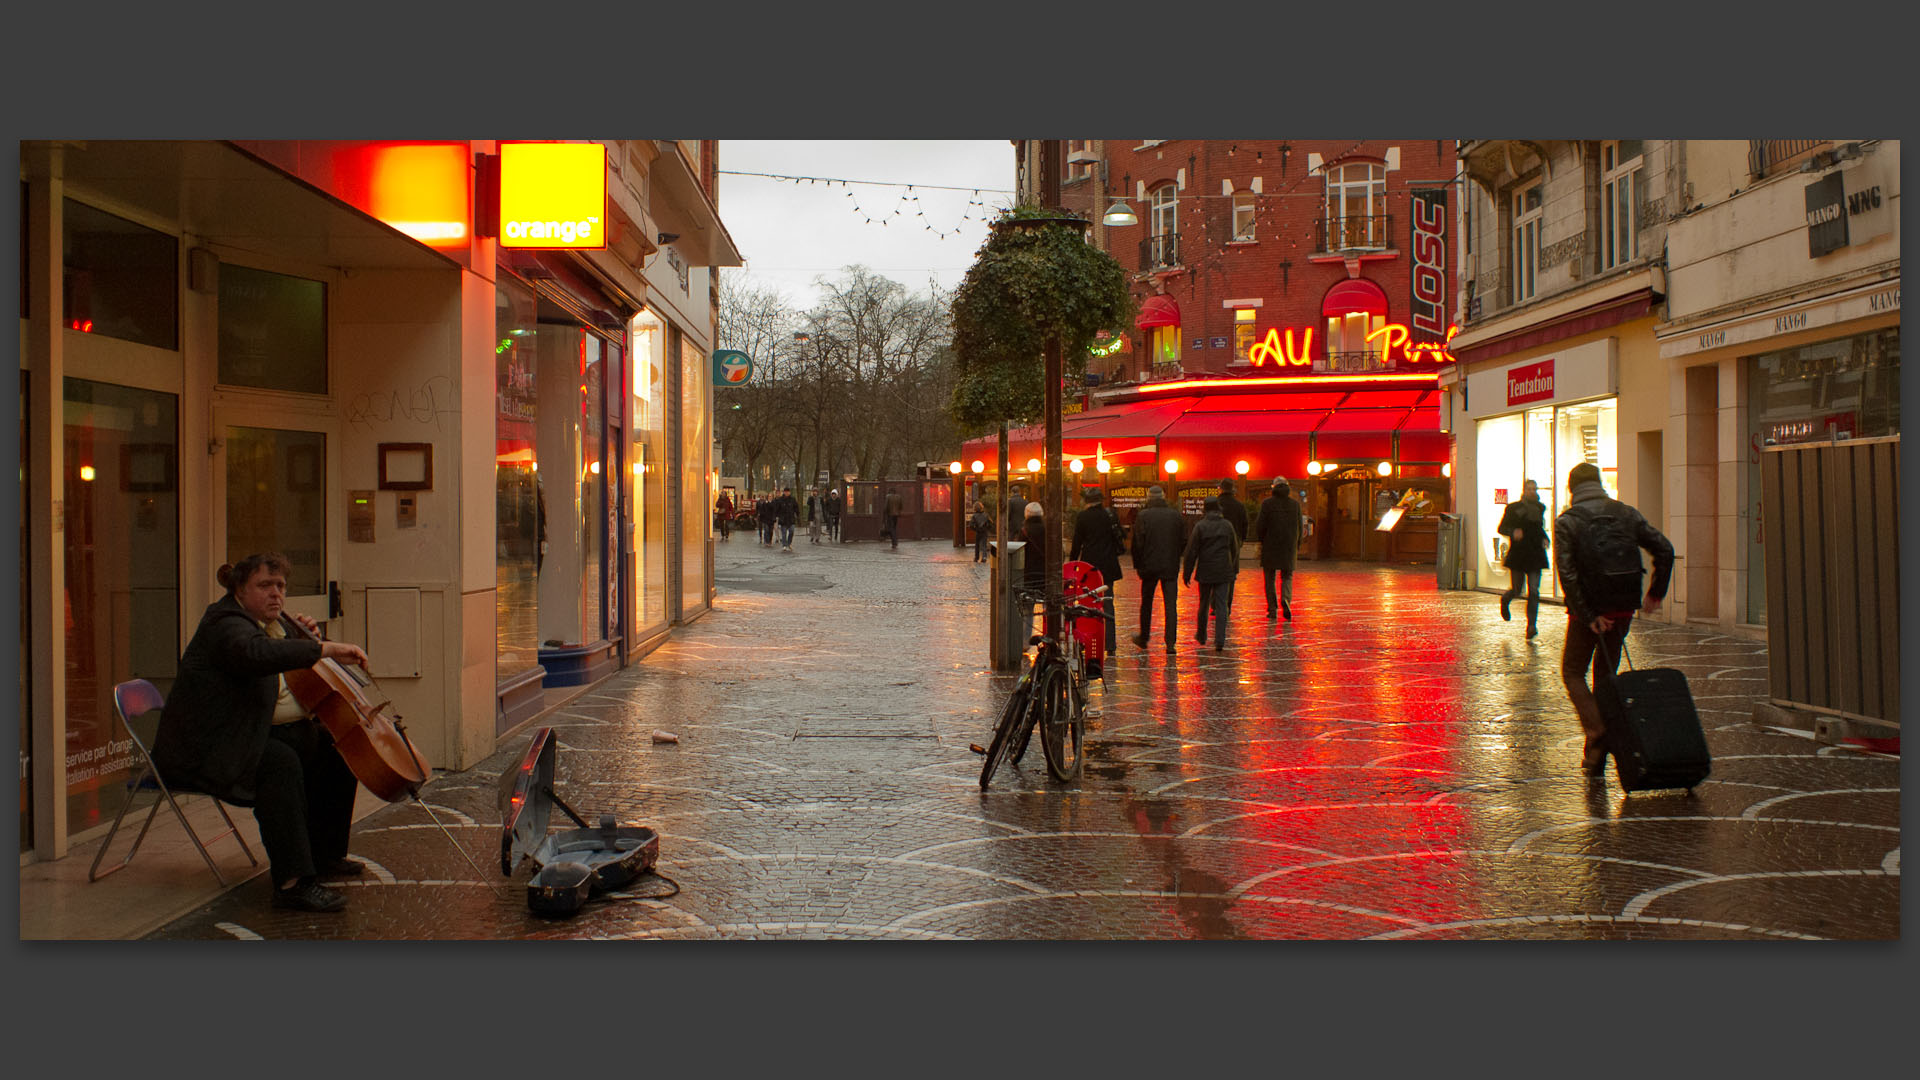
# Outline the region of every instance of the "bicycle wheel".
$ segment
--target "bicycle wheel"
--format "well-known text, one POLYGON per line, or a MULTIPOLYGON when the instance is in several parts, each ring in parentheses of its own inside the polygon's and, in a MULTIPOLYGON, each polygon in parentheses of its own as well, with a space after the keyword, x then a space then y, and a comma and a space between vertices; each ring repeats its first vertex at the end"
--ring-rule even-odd
POLYGON ((1055 779, 1064 782, 1071 781, 1080 774, 1082 762, 1082 735, 1081 712, 1074 697, 1071 677, 1065 667, 1054 667, 1049 670, 1036 690, 1036 708, 1043 749, 1049 771, 1055 779))
MULTIPOLYGON (((987 789, 993 775, 1015 741, 1015 732, 1027 730, 1030 720, 1029 699, 1031 695, 1031 678, 1024 678, 1010 696, 998 720, 983 763, 979 784, 982 791, 987 789)), ((1018 740, 1023 751, 1026 739, 1023 734, 1018 740)))

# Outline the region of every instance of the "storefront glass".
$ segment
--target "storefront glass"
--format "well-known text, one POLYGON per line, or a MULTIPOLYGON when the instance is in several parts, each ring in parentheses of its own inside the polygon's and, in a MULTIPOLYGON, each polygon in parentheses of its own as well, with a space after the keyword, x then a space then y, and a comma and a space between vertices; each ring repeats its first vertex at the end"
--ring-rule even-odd
MULTIPOLYGON (((1548 406, 1480 421, 1478 431, 1476 512, 1478 579, 1481 587, 1507 588, 1511 581, 1502 561, 1508 542, 1496 531, 1508 502, 1522 498, 1525 480, 1535 480, 1549 526, 1567 502, 1566 475, 1577 462, 1589 462, 1600 468, 1603 486, 1610 497, 1618 498, 1618 462, 1616 438, 1617 399, 1609 399, 1568 405, 1548 406)), ((1559 597, 1557 575, 1551 572, 1542 575, 1541 595, 1559 597)))
POLYGON ((63 203, 63 321, 67 329, 106 336, 168 350, 178 348, 178 242, 171 236, 67 198, 63 203))
POLYGON ((607 486, 604 471, 605 410, 603 392, 605 353, 603 340, 583 330, 579 332, 582 364, 579 397, 581 429, 581 468, 579 474, 581 514, 580 555, 582 598, 582 624, 575 639, 585 643, 608 638, 604 597, 604 559, 606 554, 607 486))
POLYGON ((629 354, 632 372, 629 414, 633 459, 631 470, 637 486, 635 527, 639 550, 633 565, 634 580, 630 583, 637 607, 636 639, 643 639, 664 628, 667 620, 666 574, 668 541, 667 530, 667 491, 665 428, 665 364, 666 328, 652 313, 643 311, 630 322, 631 341, 629 354))
POLYGON ((1897 326, 1846 338, 1763 354, 1747 359, 1748 415, 1746 510, 1743 522, 1748 558, 1745 622, 1764 625, 1766 618, 1766 581, 1762 529, 1764 524, 1760 473, 1761 447, 1827 439, 1830 432, 1861 438, 1899 435, 1899 330, 1897 326))
POLYGON ((546 541, 547 506, 539 484, 536 451, 537 302, 531 291, 503 277, 496 286, 496 633, 497 645, 496 678, 503 680, 533 668, 538 663, 537 586, 546 541))
POLYGON ((68 789, 68 832, 74 834, 110 819, 127 799, 126 780, 134 755, 115 718, 112 694, 115 684, 134 678, 150 679, 164 692, 170 688, 180 652, 177 398, 170 394, 69 378, 64 380, 64 520, 60 525, 65 559, 66 744, 63 748, 68 789))
POLYGON ((681 504, 684 509, 681 524, 681 611, 688 616, 708 607, 707 569, 712 516, 708 511, 715 498, 715 482, 708 469, 710 432, 708 406, 711 384, 706 354, 684 335, 680 335, 680 420, 681 504))

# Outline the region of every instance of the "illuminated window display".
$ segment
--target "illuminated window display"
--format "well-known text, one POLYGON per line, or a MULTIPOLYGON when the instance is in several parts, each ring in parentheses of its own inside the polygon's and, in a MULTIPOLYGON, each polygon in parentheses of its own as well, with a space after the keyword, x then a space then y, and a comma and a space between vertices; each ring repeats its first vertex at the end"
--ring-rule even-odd
MULTIPOLYGON (((1610 399, 1536 408, 1486 419, 1477 424, 1478 451, 1476 509, 1478 580, 1481 587, 1508 588, 1510 575, 1501 562, 1508 542, 1496 530, 1507 503, 1521 497, 1525 480, 1534 479, 1549 523, 1567 506, 1566 474, 1577 462, 1590 462, 1599 468, 1607 495, 1618 499, 1617 399, 1610 399)), ((1541 595, 1559 597, 1557 574, 1551 573, 1542 576, 1541 595)), ((1557 552, 1549 547, 1549 560, 1557 560, 1557 552)))

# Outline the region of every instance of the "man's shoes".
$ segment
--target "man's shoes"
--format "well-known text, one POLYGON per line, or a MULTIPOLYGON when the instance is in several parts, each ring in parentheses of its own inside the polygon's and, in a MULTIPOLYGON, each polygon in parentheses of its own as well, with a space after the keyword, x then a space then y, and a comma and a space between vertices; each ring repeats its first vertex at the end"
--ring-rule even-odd
POLYGON ((1214 651, 1218 653, 1223 651, 1224 647, 1223 643, 1216 643, 1214 646, 1214 651))
POLYGON ((1512 598, 1508 593, 1501 596, 1501 614, 1504 621, 1511 621, 1510 602, 1512 598))
POLYGON ((1608 752, 1603 741, 1599 743, 1589 741, 1583 746, 1582 773, 1588 777, 1603 777, 1608 752))
POLYGON ((359 877, 365 873, 365 865, 361 862, 347 858, 339 858, 321 864, 318 868, 318 877, 328 879, 359 877))
POLYGON ((1284 599, 1281 603, 1282 611, 1284 616, 1287 621, 1291 621, 1291 612, 1289 604, 1284 599))
POLYGON ((1204 632, 1195 634, 1195 640, 1197 644, 1204 646, 1206 643, 1206 637, 1204 632))
POLYGON ((1278 614, 1276 610, 1270 609, 1268 613, 1267 618, 1271 621, 1275 620, 1278 614))
POLYGON ((1526 637, 1529 639, 1535 638, 1538 634, 1537 626, 1529 626, 1526 633, 1526 637))
POLYGON ((1165 654, 1172 657, 1176 652, 1176 648, 1173 642, 1170 641, 1165 644, 1165 654))
POLYGON ((342 911, 346 906, 346 898, 344 894, 320 885, 315 878, 301 878, 291 887, 274 889, 273 907, 321 913, 342 911))
POLYGON ((1132 636, 1130 639, 1137 647, 1144 649, 1147 645, 1149 639, 1146 634, 1141 633, 1132 636))

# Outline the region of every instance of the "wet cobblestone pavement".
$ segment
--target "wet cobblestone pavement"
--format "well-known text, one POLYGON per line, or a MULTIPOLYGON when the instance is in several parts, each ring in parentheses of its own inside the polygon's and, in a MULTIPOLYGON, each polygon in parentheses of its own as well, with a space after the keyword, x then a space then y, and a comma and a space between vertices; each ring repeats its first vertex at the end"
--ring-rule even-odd
POLYGON ((1579 776, 1580 731, 1557 678, 1564 609, 1543 608, 1540 637, 1529 642, 1488 593, 1438 592, 1430 569, 1307 563, 1295 580, 1295 620, 1267 623, 1258 572, 1241 574, 1225 653, 1194 645, 1187 622, 1175 657, 1126 641, 1137 617, 1137 581, 1122 586, 1120 654, 1093 695, 1085 776, 1074 786, 1050 781, 1036 745, 982 794, 976 753, 1015 678, 985 672, 987 568, 944 542, 767 549, 749 535, 718 546, 718 607, 659 650, 547 717, 559 740, 558 792, 587 818, 606 812, 661 832, 660 868, 681 890, 649 877, 565 920, 538 918, 526 909, 527 865, 510 880, 499 874, 498 778, 529 746, 524 733, 475 769, 436 777, 423 796, 485 873, 478 876, 415 805, 391 805, 356 825, 351 853, 370 864, 341 915, 273 911, 260 878, 150 936, 163 939, 870 938, 1897 939, 1900 929, 1899 759, 1753 726, 1751 705, 1767 691, 1764 643, 1641 620, 1629 640, 1634 663, 1686 670, 1714 753, 1713 775, 1693 793, 1622 794, 1610 771, 1604 783, 1579 776), (679 745, 653 745, 655 728, 679 734, 679 745))

